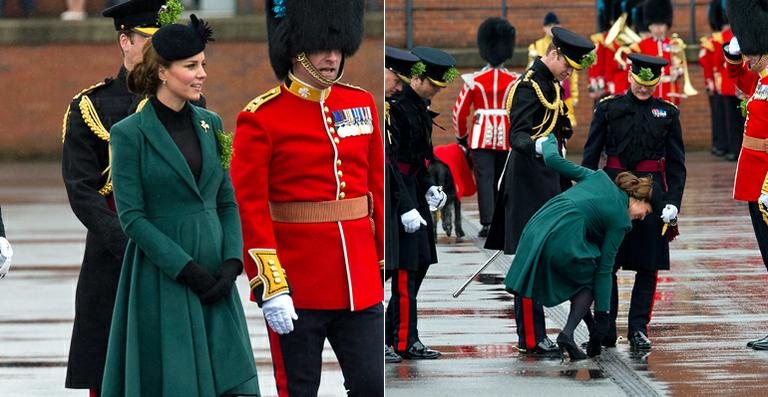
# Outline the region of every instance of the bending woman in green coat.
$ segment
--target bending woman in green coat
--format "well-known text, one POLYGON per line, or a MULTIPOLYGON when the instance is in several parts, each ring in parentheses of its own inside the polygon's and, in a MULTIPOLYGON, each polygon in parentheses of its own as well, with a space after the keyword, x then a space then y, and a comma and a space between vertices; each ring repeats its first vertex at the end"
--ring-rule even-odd
POLYGON ((128 88, 134 92, 151 96, 141 110, 111 127, 112 176, 119 219, 129 240, 123 262, 111 326, 101 396, 156 396, 201 397, 239 395, 259 395, 258 380, 243 309, 234 282, 242 267, 242 238, 238 210, 228 174, 224 168, 228 151, 216 140, 222 129, 220 116, 188 103, 200 98, 202 86, 206 76, 204 48, 212 33, 206 24, 192 15, 190 25, 165 25, 144 46, 143 59, 128 76, 128 88))
MULTIPOLYGON (((513 293, 532 298, 548 307, 557 305, 567 300, 571 300, 571 309, 567 323, 557 339, 561 352, 568 351, 571 360, 585 359, 585 355, 573 341, 573 332, 594 300, 596 325, 590 341, 607 332, 614 259, 621 242, 632 227, 631 220, 642 219, 650 213, 651 178, 638 178, 629 172, 622 172, 613 182, 602 170, 594 171, 577 165, 561 157, 558 153, 556 139, 551 135, 547 138, 539 138, 536 143, 538 153, 542 154, 545 164, 567 178, 577 182, 575 186, 549 200, 531 219, 525 226, 517 252, 505 280, 506 289, 513 293)), ((600 343, 590 343, 589 356, 600 355, 600 343)))

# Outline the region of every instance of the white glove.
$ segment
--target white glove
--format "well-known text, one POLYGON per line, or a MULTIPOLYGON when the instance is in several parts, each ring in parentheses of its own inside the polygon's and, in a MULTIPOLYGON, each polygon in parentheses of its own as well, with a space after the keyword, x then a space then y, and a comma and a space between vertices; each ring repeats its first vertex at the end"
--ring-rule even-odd
POLYGON ((740 55, 741 53, 740 46, 737 38, 734 36, 730 41, 726 49, 730 55, 740 55))
POLYGON ((431 186, 428 190, 425 196, 427 202, 431 210, 434 211, 442 208, 445 204, 447 200, 447 195, 443 192, 442 187, 436 186, 431 186))
POLYGON ((7 239, 3 237, 0 237, 0 279, 4 278, 8 272, 11 265, 11 260, 13 255, 13 251, 11 246, 7 239))
POLYGON ((758 202, 762 204, 767 207, 768 207, 768 193, 762 192, 758 200, 758 202))
POLYGON ((262 305, 262 310, 265 318, 270 328, 275 332, 282 335, 289 333, 294 329, 293 320, 297 320, 298 316, 295 311, 292 299, 289 295, 283 294, 265 301, 262 305))
POLYGON ((422 225, 426 226, 427 224, 426 220, 422 217, 416 209, 413 209, 401 215, 401 221, 404 227, 405 233, 413 233, 417 231, 422 225))
POLYGON ((678 210, 676 206, 669 204, 667 204, 662 211, 662 213, 660 217, 665 223, 669 223, 674 219, 676 219, 678 214, 678 210))
POLYGON ((548 139, 548 135, 544 137, 540 137, 536 139, 535 144, 535 150, 536 154, 541 155, 543 155, 543 147, 542 149, 543 143, 548 139))

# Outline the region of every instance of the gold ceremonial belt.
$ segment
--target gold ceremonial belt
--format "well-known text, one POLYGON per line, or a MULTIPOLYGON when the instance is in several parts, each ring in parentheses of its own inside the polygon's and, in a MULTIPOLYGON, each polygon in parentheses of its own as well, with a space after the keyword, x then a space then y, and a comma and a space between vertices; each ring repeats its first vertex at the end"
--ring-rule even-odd
POLYGON ((768 139, 762 139, 748 136, 744 133, 742 147, 755 151, 768 152, 768 139))
POLYGON ((369 195, 350 199, 330 201, 312 202, 284 202, 280 203, 274 202, 269 203, 272 220, 276 222, 293 223, 317 223, 342 221, 359 219, 370 215, 370 192, 369 195))

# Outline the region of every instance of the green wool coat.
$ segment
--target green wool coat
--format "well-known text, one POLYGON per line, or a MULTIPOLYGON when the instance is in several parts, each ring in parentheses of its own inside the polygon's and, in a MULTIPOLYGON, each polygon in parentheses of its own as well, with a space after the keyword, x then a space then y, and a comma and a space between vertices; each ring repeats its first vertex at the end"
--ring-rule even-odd
POLYGON ((575 186, 549 200, 531 219, 525 226, 517 252, 505 279, 505 284, 508 291, 533 299, 549 307, 562 303, 584 288, 593 289, 596 311, 609 311, 613 268, 616 254, 620 245, 632 226, 628 213, 628 196, 602 170, 594 171, 577 165, 559 156, 554 134, 542 145, 545 164, 567 178, 577 182, 575 186))
POLYGON ((239 216, 229 176, 220 163, 215 132, 221 130, 221 120, 215 113, 190 105, 202 152, 202 171, 197 183, 187 162, 158 118, 151 104, 111 127, 112 176, 119 219, 129 241, 123 262, 111 327, 101 396, 119 396, 208 397, 226 394, 259 395, 258 380, 243 309, 235 286, 228 297, 205 307, 190 288, 176 281, 177 275, 190 260, 194 260, 213 274, 225 259, 234 258, 242 260, 242 240, 239 216))

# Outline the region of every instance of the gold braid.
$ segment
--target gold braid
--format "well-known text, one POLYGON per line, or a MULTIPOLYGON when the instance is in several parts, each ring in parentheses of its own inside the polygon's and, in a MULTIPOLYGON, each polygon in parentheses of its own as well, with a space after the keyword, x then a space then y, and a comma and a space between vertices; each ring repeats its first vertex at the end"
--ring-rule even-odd
POLYGON ((530 81, 537 95, 540 102, 547 110, 545 110, 545 116, 541 124, 535 128, 541 129, 544 126, 545 122, 551 118, 549 125, 544 131, 541 131, 531 136, 532 140, 542 137, 548 136, 556 126, 558 117, 560 115, 564 115, 564 103, 560 97, 560 85, 556 83, 554 84, 555 88, 555 100, 551 103, 546 100, 539 86, 535 81, 530 81))
POLYGON ((96 136, 105 141, 109 142, 109 133, 101 122, 92 102, 87 95, 83 95, 79 103, 79 108, 86 124, 96 136))
POLYGON ((62 125, 62 144, 65 140, 67 131, 67 126, 70 112, 71 104, 67 107, 63 120, 62 125))

